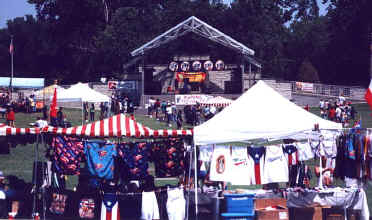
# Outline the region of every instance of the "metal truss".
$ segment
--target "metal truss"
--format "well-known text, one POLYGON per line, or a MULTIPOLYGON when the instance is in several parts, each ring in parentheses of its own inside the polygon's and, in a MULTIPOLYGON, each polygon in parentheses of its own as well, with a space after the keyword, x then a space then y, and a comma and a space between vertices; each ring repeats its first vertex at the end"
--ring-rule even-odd
POLYGON ((173 40, 190 32, 192 32, 215 42, 221 44, 234 50, 244 55, 249 56, 253 56, 255 52, 241 43, 233 39, 229 36, 225 34, 213 27, 202 21, 194 16, 193 16, 173 27, 157 37, 131 52, 131 56, 143 55, 147 51, 156 48, 173 40))

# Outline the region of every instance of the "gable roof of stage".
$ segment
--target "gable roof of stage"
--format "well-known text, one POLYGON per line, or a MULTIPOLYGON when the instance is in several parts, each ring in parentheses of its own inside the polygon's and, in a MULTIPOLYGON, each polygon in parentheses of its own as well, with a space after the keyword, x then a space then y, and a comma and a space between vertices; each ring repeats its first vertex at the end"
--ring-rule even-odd
POLYGON ((234 50, 242 54, 249 56, 254 56, 255 51, 251 49, 215 28, 204 22, 194 16, 189 17, 189 18, 175 26, 136 49, 131 52, 131 56, 143 55, 147 51, 156 48, 190 32, 192 32, 215 42, 221 44, 234 50))

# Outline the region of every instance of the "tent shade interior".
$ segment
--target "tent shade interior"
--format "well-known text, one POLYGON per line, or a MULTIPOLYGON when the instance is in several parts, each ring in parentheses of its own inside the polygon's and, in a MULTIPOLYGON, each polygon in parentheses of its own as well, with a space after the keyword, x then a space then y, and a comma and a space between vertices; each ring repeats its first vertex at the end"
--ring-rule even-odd
MULTIPOLYGON (((13 78, 12 83, 12 87, 15 88, 43 88, 45 79, 43 78, 13 78)), ((10 77, 0 77, 0 87, 9 87, 10 85, 10 77)))
MULTIPOLYGON (((63 91, 58 93, 58 90, 57 93, 57 102, 96 102, 94 103, 103 102, 109 102, 110 98, 107 96, 92 89, 86 84, 80 83, 76 83, 78 84, 73 85, 69 88, 63 91)), ((50 99, 54 98, 51 95, 50 99)))
POLYGON ((313 130, 315 124, 319 124, 319 129, 342 129, 342 125, 334 122, 323 119, 311 113, 291 102, 274 90, 263 81, 259 82, 243 94, 236 100, 222 111, 206 122, 194 128, 194 144, 201 145, 222 143, 235 142, 241 142, 258 139, 265 139, 296 138, 296 135, 300 135, 304 132, 313 130))

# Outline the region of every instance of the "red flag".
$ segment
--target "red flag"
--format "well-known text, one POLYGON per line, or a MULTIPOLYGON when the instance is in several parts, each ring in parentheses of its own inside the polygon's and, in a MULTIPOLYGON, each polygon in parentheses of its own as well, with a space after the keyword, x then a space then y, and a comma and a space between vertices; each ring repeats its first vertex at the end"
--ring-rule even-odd
POLYGON ((9 48, 9 53, 11 54, 15 53, 14 52, 13 39, 11 39, 11 42, 9 48))
POLYGON ((55 88, 52 102, 50 108, 50 117, 52 118, 56 118, 57 116, 57 88, 55 88))
POLYGON ((365 99, 371 108, 372 110, 372 78, 371 81, 369 85, 369 88, 367 90, 365 94, 365 99))

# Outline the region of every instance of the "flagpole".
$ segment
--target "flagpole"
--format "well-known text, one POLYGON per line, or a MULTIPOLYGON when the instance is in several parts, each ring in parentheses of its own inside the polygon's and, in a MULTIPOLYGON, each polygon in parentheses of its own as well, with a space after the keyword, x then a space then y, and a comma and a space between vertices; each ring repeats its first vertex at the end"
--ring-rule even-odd
POLYGON ((11 52, 10 50, 11 54, 11 72, 10 87, 10 100, 12 100, 13 87, 12 83, 13 84, 14 68, 14 52, 13 39, 13 35, 11 35, 11 52))

